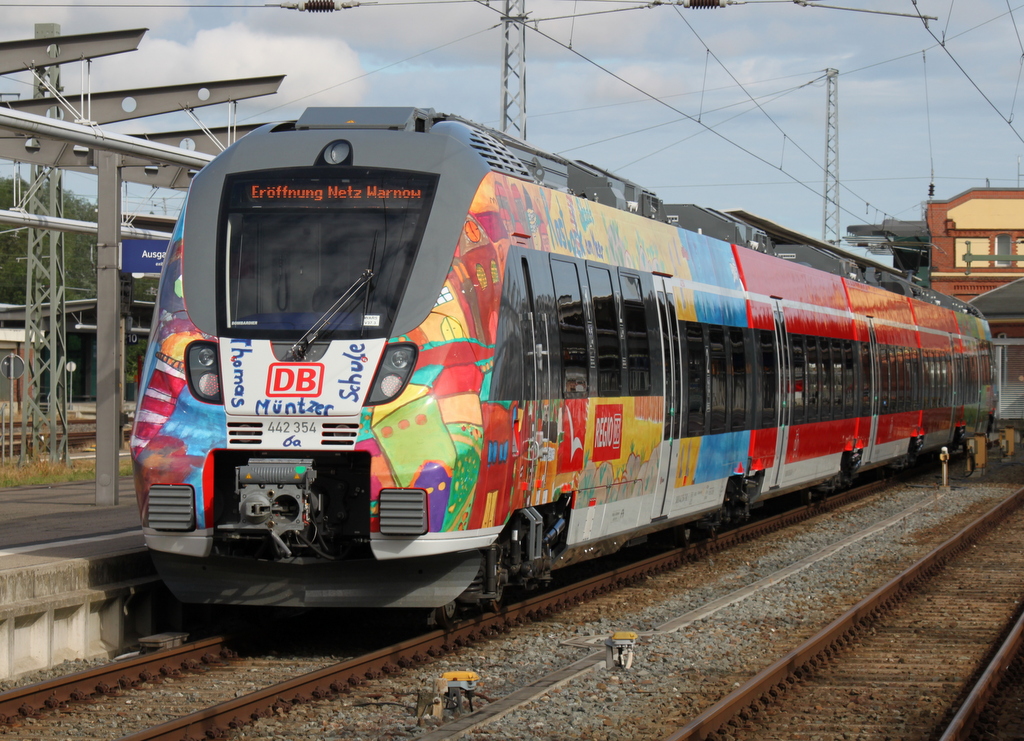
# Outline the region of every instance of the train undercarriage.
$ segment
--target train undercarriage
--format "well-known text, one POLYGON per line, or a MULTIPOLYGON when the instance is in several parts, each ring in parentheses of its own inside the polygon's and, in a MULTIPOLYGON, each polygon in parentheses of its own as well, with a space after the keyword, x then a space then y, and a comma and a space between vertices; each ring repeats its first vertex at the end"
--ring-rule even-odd
MULTIPOLYGON (((428 575, 404 585, 382 585, 410 563, 405 557, 379 561, 371 539, 370 454, 358 452, 307 452, 301 457, 283 457, 281 451, 268 451, 264 457, 249 451, 215 451, 211 475, 215 492, 208 556, 212 573, 239 572, 239 603, 255 601, 252 593, 262 578, 292 586, 276 588, 284 597, 271 597, 269 602, 315 604, 319 593, 324 603, 437 607, 436 619, 441 623, 461 607, 492 608, 500 604, 508 589, 531 590, 549 583, 556 568, 612 553, 660 532, 671 538, 683 532, 708 534, 744 523, 763 503, 764 472, 729 478, 720 508, 693 519, 652 523, 647 527, 579 545, 569 545, 570 521, 573 513, 571 496, 514 512, 499 535, 486 546, 472 546, 457 554, 439 553, 421 562, 420 574, 434 567, 446 574, 439 589, 428 575), (363 574, 351 582, 352 571, 363 574)), ((388 495, 376 504, 383 535, 423 535, 427 530, 425 502, 388 495)), ((850 486, 861 465, 861 450, 844 453, 839 473, 812 488, 821 496, 850 486)), ((203 590, 194 579, 190 588, 196 602, 234 602, 233 596, 203 590)), ((170 572, 181 574, 181 585, 193 566, 175 562, 176 556, 156 554, 170 572)), ((920 438, 909 441, 907 465, 922 451, 920 438)))

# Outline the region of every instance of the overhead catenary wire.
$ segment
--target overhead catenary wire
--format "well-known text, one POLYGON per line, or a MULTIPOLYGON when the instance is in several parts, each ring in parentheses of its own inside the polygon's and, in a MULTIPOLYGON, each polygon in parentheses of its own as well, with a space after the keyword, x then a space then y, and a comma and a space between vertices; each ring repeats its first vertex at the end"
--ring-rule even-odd
MULTIPOLYGON (((673 118, 673 119, 634 130, 614 135, 561 150, 558 153, 563 155, 570 152, 627 137, 645 133, 660 128, 677 124, 687 119, 673 118)), ((792 87, 759 96, 763 98, 768 98, 773 101, 799 90, 815 82, 811 81, 792 87)), ((727 110, 747 103, 747 101, 737 101, 704 111, 704 113, 714 113, 727 110)), ((752 111, 754 107, 750 107, 716 124, 720 125, 752 111)), ((619 166, 627 167, 653 155, 649 154, 619 166)), ((705 133, 703 129, 695 134, 689 135, 673 144, 677 144, 689 139, 698 134, 705 133)), ((660 96, 664 99, 675 96, 660 96)), ((648 98, 642 102, 649 102, 648 98)))
MULTIPOLYGON (((645 155, 619 166, 623 168, 628 167, 707 132, 702 129, 645 155)), ((755 110, 756 106, 752 106, 716 123, 719 126, 732 121, 755 110)), ((771 102, 803 88, 817 80, 771 95, 771 102)), ((780 162, 778 169, 783 170, 784 157, 787 134, 783 131, 782 151, 780 157, 780 162)), ((730 103, 708 113, 734 107, 742 103, 730 103)), ((680 119, 676 119, 665 124, 673 124, 678 123, 680 119)), ((770 96, 761 96, 765 98, 770 96)))
POLYGON ((1024 71, 1024 43, 1022 41, 1019 29, 1008 0, 1006 0, 1008 9, 1013 25, 1018 44, 1021 51, 1021 55, 1018 66, 1017 80, 1015 85, 1013 99, 1010 106, 1009 121, 1013 120, 1016 101, 1018 93, 1020 87, 1022 71, 1024 71))
MULTIPOLYGON (((789 135, 736 77, 711 49, 689 21, 681 12, 678 6, 674 6, 674 10, 701 44, 705 47, 706 51, 718 64, 749 99, 783 136, 783 155, 786 139, 791 140, 798 150, 812 163, 826 173, 826 166, 818 161, 805 150, 789 135)), ((867 200, 844 185, 840 184, 840 187, 864 203, 869 203, 867 200)), ((812 82, 825 78, 823 74, 812 82)), ((783 169, 780 161, 779 170, 783 169)), ((701 123, 699 116, 696 122, 701 123)), ((839 206, 840 210, 846 210, 839 206)))
MULTIPOLYGON (((63 3, 46 3, 24 2, 22 3, 0 3, 0 7, 24 7, 30 5, 37 7, 48 5, 57 6, 80 7, 116 7, 155 8, 182 7, 193 8, 244 7, 248 8, 267 7, 273 7, 263 3, 167 3, 151 4, 129 3, 63 3)), ((271 111, 279 109, 288 105, 330 90, 350 82, 358 80, 377 72, 386 70, 454 43, 458 43, 467 36, 416 54, 394 63, 380 67, 366 73, 327 87, 317 92, 308 94, 287 103, 274 106, 266 110, 271 111)), ((409 1, 397 0, 390 2, 384 0, 380 2, 354 2, 345 4, 354 7, 378 7, 428 5, 463 4, 469 2, 478 3, 478 0, 423 0, 409 1)), ((674 5, 679 13, 678 2, 638 2, 632 7, 639 9, 654 7, 661 5, 674 5)), ((939 45, 973 29, 968 29, 953 36, 947 36, 949 21, 947 16, 946 29, 943 33, 943 42, 936 41, 939 45)), ((783 132, 783 158, 779 164, 784 166, 784 156, 787 143, 785 139, 790 138, 783 132)), ((702 122, 703 117, 709 111, 704 111, 702 102, 698 116, 698 121, 702 122)), ((612 2, 620 3, 624 0, 583 0, 583 2, 612 2)), ((818 7, 831 7, 820 3, 808 2, 805 6, 818 7)), ((1004 116, 1004 120, 1011 124, 1012 130, 1013 108, 1012 107, 1008 118, 1004 116)), ((574 14, 560 17, 571 18, 582 17, 585 13, 572 13, 574 14)), ((1009 13, 1012 17, 1014 8, 1010 4, 1010 0, 1006 0, 1009 13)), ((975 28, 993 22, 998 19, 991 19, 978 24, 975 28)), ((758 4, 758 0, 748 0, 748 2, 735 4, 758 4)), ((706 85, 702 85, 701 93, 702 99, 707 89, 706 85)), ((481 30, 476 33, 483 33, 496 27, 492 26, 481 30)), ((575 9, 582 4, 579 0, 573 0, 575 9)), ((952 13, 955 0, 950 1, 950 16, 952 13)), ((843 10, 862 10, 853 8, 842 8, 837 6, 836 9, 843 10)), ((618 8, 608 12, 620 12, 625 9, 618 8)), ((844 75, 851 74, 857 70, 844 71, 844 75)), ((705 65, 705 76, 707 71, 707 55, 705 65)), ((899 59, 910 55, 909 54, 894 58, 899 59)), ((793 0, 779 0, 783 2, 793 2, 793 0)), ((570 51, 574 40, 570 39, 570 51)), ((248 116, 246 120, 251 120, 255 116, 248 116)), ((643 100, 648 100, 651 96, 645 96, 643 100)), ((533 23, 540 22, 546 19, 539 19, 533 23)), ((1024 5, 1017 5, 1018 10, 1024 5)), ((1018 85, 1021 78, 1018 74, 1018 85)), ((1024 68, 1024 60, 1022 60, 1022 68, 1024 68)), ((1017 37, 1020 44, 1019 32, 1017 37)), ((868 67, 858 68, 862 70, 868 67)), ((776 169, 782 170, 781 166, 776 169)), ((877 64, 884 64, 884 61, 877 64)), ((1015 128, 1013 133, 1017 133, 1015 128)), ((547 115, 556 115, 552 113, 547 115)))
POLYGON ((533 32, 574 54, 631 88, 647 96, 653 101, 673 111, 682 117, 691 121, 701 126, 722 140, 760 162, 772 168, 780 171, 795 182, 818 197, 822 196, 814 187, 804 182, 787 171, 782 170, 762 156, 726 136, 712 127, 698 120, 693 116, 685 112, 652 94, 621 76, 575 49, 571 49, 564 43, 537 28, 532 28, 533 32))
MULTIPOLYGON (((1021 143, 1024 143, 1024 138, 1012 124, 1012 120, 1007 118, 999 109, 949 50, 945 41, 939 41, 922 15, 921 19, 926 31, 931 35, 950 59, 987 103, 1008 126, 1021 143)), ((917 8, 917 0, 910 0, 916 10, 917 8)))

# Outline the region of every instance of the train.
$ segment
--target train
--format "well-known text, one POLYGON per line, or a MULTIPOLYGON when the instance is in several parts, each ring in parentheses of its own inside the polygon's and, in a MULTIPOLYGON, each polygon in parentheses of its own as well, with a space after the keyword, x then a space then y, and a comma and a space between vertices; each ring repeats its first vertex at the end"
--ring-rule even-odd
POLYGON ((828 492, 872 468, 900 466, 991 429, 995 407, 990 333, 984 318, 969 305, 917 285, 892 269, 808 238, 787 240, 732 212, 664 203, 650 190, 588 163, 566 159, 458 116, 421 108, 323 108, 250 132, 195 174, 165 257, 130 442, 144 538, 160 577, 182 603, 294 607, 425 608, 444 618, 463 606, 496 606, 509 589, 542 586, 560 569, 652 538, 715 530, 743 520, 770 499, 799 490, 828 492))

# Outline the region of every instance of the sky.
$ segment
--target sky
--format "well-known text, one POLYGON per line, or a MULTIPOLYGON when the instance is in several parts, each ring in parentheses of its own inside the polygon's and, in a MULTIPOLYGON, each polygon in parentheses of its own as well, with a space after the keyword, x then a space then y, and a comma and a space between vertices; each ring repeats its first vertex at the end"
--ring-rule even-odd
MULTIPOLYGON (((974 187, 1019 187, 1024 153, 1022 69, 1024 62, 1024 0, 829 0, 833 8, 800 5, 788 0, 749 0, 714 9, 626 0, 526 0, 527 139, 537 147, 599 166, 652 190, 666 203, 692 203, 717 209, 742 208, 819 239, 823 234, 826 118, 825 70, 837 69, 841 226, 922 219, 930 182, 941 201, 974 187)), ((294 120, 307 106, 419 106, 499 127, 503 0, 379 0, 332 13, 301 12, 244 0, 131 2, 108 0, 0 2, 0 42, 32 38, 36 23, 57 23, 65 35, 148 27, 138 51, 95 60, 91 68, 93 92, 270 75, 287 75, 277 95, 239 102, 239 123, 294 120)), ((178 193, 135 188, 126 202, 138 211, 176 214, 183 198, 178 193)), ((122 133, 193 128, 193 122, 179 114, 109 125, 122 133)), ((27 73, 0 78, 2 97, 31 96, 27 73)), ((75 95, 82 87, 82 64, 64 66, 65 95, 75 95)), ((227 124, 226 105, 195 111, 208 127, 227 124)), ((79 174, 66 187, 89 198, 95 192, 95 179, 79 174)), ((3 163, 0 176, 10 177, 14 166, 3 163)))

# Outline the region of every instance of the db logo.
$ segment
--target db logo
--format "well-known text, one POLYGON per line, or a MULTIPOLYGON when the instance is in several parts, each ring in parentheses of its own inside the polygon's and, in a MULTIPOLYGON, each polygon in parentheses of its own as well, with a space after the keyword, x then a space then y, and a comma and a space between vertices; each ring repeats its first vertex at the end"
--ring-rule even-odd
POLYGON ((275 363, 270 365, 266 393, 267 397, 317 397, 321 395, 324 375, 324 365, 320 363, 308 364, 297 364, 275 363))

